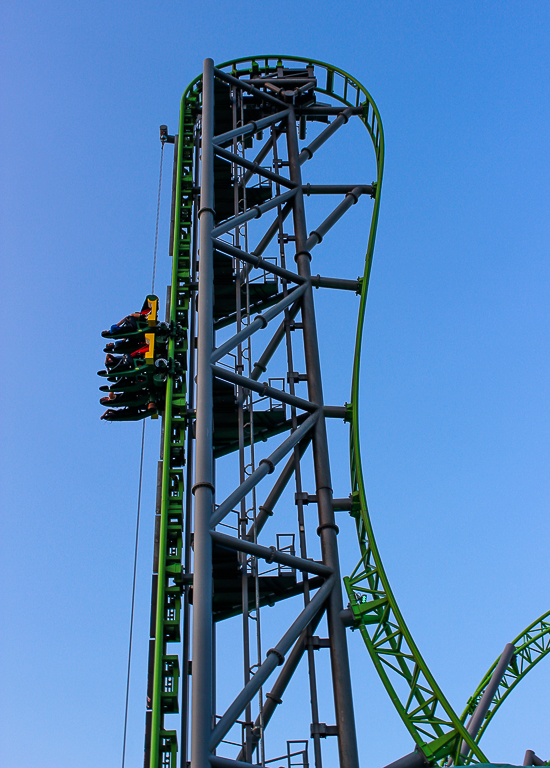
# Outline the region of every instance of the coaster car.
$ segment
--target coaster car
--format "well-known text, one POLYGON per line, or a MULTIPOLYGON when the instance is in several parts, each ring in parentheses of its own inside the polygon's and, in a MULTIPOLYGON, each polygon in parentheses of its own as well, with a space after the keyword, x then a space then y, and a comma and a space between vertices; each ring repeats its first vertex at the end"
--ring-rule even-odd
POLYGON ((157 418, 159 410, 164 410, 165 386, 169 374, 177 378, 181 373, 181 366, 165 359, 168 355, 168 341, 172 334, 178 335, 179 328, 157 320, 158 299, 153 294, 146 298, 141 312, 127 316, 121 323, 102 333, 102 336, 114 340, 105 345, 106 361, 106 369, 97 372, 99 376, 106 378, 110 385, 102 385, 99 390, 107 395, 100 399, 101 404, 109 408, 100 418, 109 421, 135 421, 148 417, 157 418))

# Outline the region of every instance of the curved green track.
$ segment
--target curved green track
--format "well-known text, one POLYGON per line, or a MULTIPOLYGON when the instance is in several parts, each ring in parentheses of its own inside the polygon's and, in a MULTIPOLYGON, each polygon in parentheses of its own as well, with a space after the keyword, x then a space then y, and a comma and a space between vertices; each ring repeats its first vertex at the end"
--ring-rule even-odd
MULTIPOLYGON (((476 743, 478 743, 492 719, 506 698, 517 685, 550 651, 550 611, 548 611, 531 624, 511 642, 515 649, 515 653, 507 667, 502 679, 493 697, 487 714, 475 739, 476 743)), ((487 672, 473 695, 468 701, 467 707, 462 714, 461 719, 465 724, 467 718, 472 714, 486 689, 499 660, 498 658, 487 672)), ((472 753, 465 757, 465 762, 471 762, 472 753)))

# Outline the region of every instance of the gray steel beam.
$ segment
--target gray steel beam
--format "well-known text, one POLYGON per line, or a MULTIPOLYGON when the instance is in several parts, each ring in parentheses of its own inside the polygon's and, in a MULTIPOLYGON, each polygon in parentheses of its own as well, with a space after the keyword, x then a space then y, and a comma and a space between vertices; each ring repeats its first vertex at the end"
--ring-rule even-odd
MULTIPOLYGON (((254 250, 254 254, 257 255, 263 253, 279 229, 279 221, 284 221, 292 209, 291 203, 287 202, 283 208, 280 214, 271 225, 258 245, 254 250)), ((241 272, 241 279, 248 275, 252 267, 250 264, 246 264, 241 272)))
MULTIPOLYGON (((515 648, 512 644, 508 643, 504 649, 487 686, 470 719, 465 728, 474 740, 490 707, 492 700, 505 673, 508 665, 515 653, 515 648)), ((470 750, 469 745, 463 740, 460 751, 460 755, 466 755, 470 750)))
POLYGON ((266 127, 287 117, 289 110, 287 109, 277 113, 251 122, 222 134, 215 136, 213 140, 215 145, 221 144, 234 138, 252 133, 256 133, 266 127))
MULTIPOLYGON (((270 227, 256 248, 254 248, 254 254, 259 255, 264 252, 279 230, 279 222, 277 218, 270 227)), ((286 203, 281 212, 281 220, 285 221, 292 209, 291 203, 286 203)))
POLYGON ((543 760, 536 755, 533 750, 526 750, 524 759, 523 766, 542 766, 546 764, 543 760))
POLYGON ((351 512, 353 508, 352 498, 350 497, 344 498, 337 498, 333 499, 333 507, 335 511, 344 511, 351 512))
POLYGON ((340 615, 341 620, 345 627, 352 627, 355 623, 355 618, 352 609, 348 608, 342 611, 340 615))
POLYGON ((295 195, 295 190, 290 190, 262 204, 253 207, 247 211, 232 218, 224 222, 215 228, 212 232, 213 237, 217 237, 230 231, 253 219, 259 218, 266 212, 291 199, 295 195))
POLYGON ((273 172, 258 164, 244 158, 220 147, 216 145, 215 150, 216 155, 247 169, 276 183, 278 183, 287 188, 292 189, 296 186, 289 179, 279 174, 273 172))
POLYGON ((324 417, 328 418, 332 418, 343 419, 344 421, 348 420, 350 414, 348 410, 345 406, 328 406, 324 405, 323 408, 324 417))
POLYGON ((213 512, 211 520, 211 527, 214 528, 264 477, 274 471, 274 468, 279 462, 309 431, 316 424, 319 414, 318 410, 310 416, 266 459, 261 459, 258 466, 237 489, 230 494, 228 498, 213 512))
MULTIPOLYGON (((247 540, 253 540, 258 535, 273 512, 275 506, 295 471, 295 466, 296 460, 293 454, 286 464, 265 501, 259 508, 258 516, 247 532, 247 540)), ((298 450, 299 459, 301 459, 310 442, 310 437, 308 434, 299 444, 295 450, 298 450)))
POLYGON ((250 375, 252 379, 257 380, 261 374, 267 372, 267 367, 273 355, 281 343, 285 336, 285 331, 286 323, 293 320, 301 307, 297 302, 292 306, 288 312, 288 320, 285 318, 276 331, 271 340, 266 347, 259 360, 254 363, 254 367, 250 375))
POLYGON ((294 283, 301 284, 306 281, 298 275, 271 262, 253 253, 249 253, 226 242, 221 240, 215 240, 214 245, 216 250, 221 252, 230 257, 234 257, 252 265, 254 267, 262 269, 294 283))
MULTIPOLYGON (((261 309, 265 310, 278 304, 278 302, 284 299, 286 295, 282 292, 279 293, 270 297, 251 306, 250 316, 260 314, 261 309)), ((230 315, 228 315, 215 322, 214 326, 215 330, 219 330, 235 323, 237 319, 237 312, 235 312, 230 315)), ((240 272, 242 277, 244 270, 240 272)))
POLYGON ((193 676, 192 697, 193 715, 191 727, 191 768, 210 768, 208 744, 212 728, 213 716, 212 690, 213 686, 212 555, 212 542, 210 534, 210 521, 214 503, 213 428, 213 378, 210 361, 213 347, 213 254, 212 231, 214 224, 214 155, 212 141, 214 125, 214 79, 212 58, 204 60, 202 100, 202 136, 200 206, 199 216, 200 228, 198 316, 197 383, 198 397, 196 415, 196 466, 194 490, 195 500, 193 641, 193 676))
POLYGON ((299 570, 304 573, 312 573, 321 576, 328 577, 332 573, 331 569, 321 563, 290 555, 284 552, 278 550, 274 547, 267 547, 250 542, 246 540, 237 538, 215 531, 211 531, 212 540, 224 547, 249 554, 262 559, 269 563, 274 562, 299 570))
MULTIPOLYGON (((344 498, 333 498, 333 507, 334 511, 344 511, 351 512, 353 507, 351 496, 344 498)), ((317 496, 306 494, 301 494, 300 498, 296 497, 296 503, 300 502, 305 505, 312 503, 317 503, 317 496)))
POLYGON ((313 105, 308 107, 303 107, 295 106, 295 111, 297 116, 314 116, 318 115, 323 116, 339 116, 345 111, 351 110, 351 115, 362 115, 364 111, 364 106, 362 105, 355 107, 347 108, 343 106, 328 106, 330 105, 316 106, 313 105))
POLYGON ((351 206, 356 204, 362 193, 362 187, 358 186, 348 193, 345 198, 329 216, 314 230, 311 233, 305 244, 305 251, 309 252, 313 247, 321 242, 324 236, 337 222, 351 206))
POLYGON ((319 275, 311 277, 312 285, 317 288, 328 288, 342 290, 352 291, 359 295, 361 289, 361 282, 358 280, 350 280, 338 278, 323 277, 319 275))
POLYGON ((247 704, 259 690, 277 666, 283 664, 285 655, 301 633, 314 618, 334 590, 335 582, 334 576, 331 576, 320 588, 274 648, 268 650, 265 661, 259 666, 253 677, 241 691, 218 722, 211 734, 209 745, 211 752, 215 749, 225 736, 243 711, 247 704))
POLYGON ((212 363, 219 361, 222 357, 259 330, 266 327, 270 321, 291 304, 298 300, 305 292, 307 286, 305 283, 288 293, 285 297, 261 314, 257 315, 254 320, 250 325, 243 329, 213 351, 211 358, 212 363))
MULTIPOLYGON (((265 729, 275 711, 277 706, 282 702, 282 697, 307 648, 307 640, 310 635, 314 633, 325 611, 321 610, 299 637, 287 659, 271 690, 266 696, 261 713, 257 718, 255 722, 255 726, 258 730, 261 725, 265 729)), ((254 734, 259 732, 254 729, 253 732, 253 740, 258 741, 260 736, 254 734)), ((238 758, 239 760, 243 756, 241 751, 238 758)))
POLYGON ((281 108, 289 106, 276 97, 262 91, 235 77, 216 68, 214 70, 215 76, 219 79, 244 90, 260 98, 281 108))
POLYGON ((330 194, 347 194, 359 186, 362 190, 363 194, 367 194, 372 195, 374 192, 374 187, 371 185, 317 185, 308 183, 302 186, 303 191, 305 195, 330 194))
MULTIPOLYGON (((292 209, 291 204, 287 202, 283 207, 281 213, 270 226, 260 242, 253 252, 256 256, 258 256, 263 253, 278 232, 279 228, 279 220, 284 221, 292 209)), ((243 280, 252 268, 250 264, 245 264, 240 276, 243 280)))
MULTIPOLYGON (((261 163, 273 148, 274 136, 276 139, 278 132, 276 127, 275 130, 270 134, 269 138, 265 143, 256 156, 253 161, 254 165, 261 163)), ((246 186, 251 177, 254 175, 254 171, 247 170, 239 181, 238 185, 242 188, 246 186)))
MULTIPOLYGON (((337 529, 332 502, 332 492, 328 445, 324 415, 320 414, 313 432, 313 450, 319 523, 318 531, 320 536, 323 562, 333 569, 337 587, 331 593, 327 606, 327 622, 331 645, 330 652, 340 764, 340 768, 359 768, 353 702, 346 633, 340 617, 343 608, 337 540, 337 529)), ((290 178, 299 186, 293 203, 297 272, 311 281, 310 255, 306 246, 307 235, 300 165, 303 153, 299 153, 295 114, 291 111, 288 120, 287 135, 290 178)), ((314 307, 311 283, 308 281, 308 289, 302 299, 303 334, 309 399, 323 408, 322 382, 314 307)), ((345 111, 329 128, 336 130, 334 123, 347 121, 348 116, 345 111)), ((311 156, 318 144, 312 143, 313 149, 303 157, 311 156)), ((320 135, 333 135, 326 130, 320 135)))
POLYGON ((299 165, 301 165, 308 160, 312 158, 316 150, 326 142, 336 131, 340 126, 348 122, 350 116, 354 114, 353 108, 346 108, 327 127, 312 142, 299 153, 298 158, 299 165))
POLYGON ((306 411, 313 412, 317 410, 317 406, 304 399, 294 396, 274 387, 269 386, 267 383, 261 383, 246 377, 239 375, 228 369, 217 366, 213 366, 213 372, 215 376, 219 378, 255 392, 262 396, 271 398, 306 411))

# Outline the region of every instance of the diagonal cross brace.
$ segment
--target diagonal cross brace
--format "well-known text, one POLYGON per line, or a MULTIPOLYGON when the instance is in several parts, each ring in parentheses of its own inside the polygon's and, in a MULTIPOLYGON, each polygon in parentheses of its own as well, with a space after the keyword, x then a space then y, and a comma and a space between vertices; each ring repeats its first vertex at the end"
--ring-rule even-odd
POLYGON ((237 719, 277 666, 284 662, 284 657, 303 630, 314 618, 330 594, 336 582, 332 575, 317 592, 274 648, 268 650, 266 658, 252 678, 241 691, 226 711, 211 733, 209 747, 211 751, 216 748, 234 724, 237 719))
POLYGON ((221 70, 214 68, 214 74, 216 78, 242 89, 264 100, 274 104, 280 107, 288 107, 285 103, 276 97, 252 86, 245 81, 243 81, 221 70))
POLYGON ((321 563, 288 554, 273 547, 267 547, 242 539, 236 538, 232 536, 214 531, 211 531, 211 536, 214 542, 226 548, 246 553, 264 560, 268 563, 274 562, 299 570, 304 573, 313 573, 320 576, 328 577, 333 573, 332 569, 321 563))
POLYGON ((277 265, 253 253, 249 253, 224 241, 216 239, 214 243, 215 250, 223 252, 226 255, 235 257, 257 268, 259 268, 292 282, 300 284, 304 283, 305 279, 296 273, 292 272, 277 265))
POLYGON ((215 363, 239 344, 259 330, 266 327, 269 322, 287 307, 301 297, 304 293, 307 287, 307 283, 304 284, 290 292, 276 304, 257 316, 252 323, 233 336, 218 348, 213 351, 211 358, 211 363, 215 363))
POLYGON ((272 171, 252 161, 246 159, 216 145, 215 144, 214 149, 215 154, 235 164, 243 167, 255 174, 262 176, 289 189, 295 189, 297 185, 286 177, 272 171))
POLYGON ((237 137, 251 133, 255 133, 288 116, 289 112, 289 108, 278 113, 251 122, 222 134, 213 137, 213 143, 217 145, 225 142, 237 137))
POLYGON ((350 116, 354 114, 354 109, 350 107, 341 112, 338 117, 334 120, 322 132, 309 146, 304 148, 300 153, 298 159, 300 166, 313 157, 314 152, 332 136, 340 126, 348 122, 350 116))
POLYGON ((277 464, 309 431, 315 424, 318 418, 318 411, 309 416, 267 459, 261 460, 257 469, 237 488, 232 492, 220 506, 216 509, 212 515, 210 524, 213 529, 233 508, 238 503, 267 475, 272 472, 277 464))
POLYGON ((212 230, 212 237, 217 237, 230 231, 238 227, 244 223, 255 218, 260 218, 266 212, 278 206, 294 197, 296 193, 296 188, 286 192, 250 209, 244 213, 238 215, 224 222, 212 230))
POLYGON ((324 236, 337 222, 351 206, 356 204, 363 191, 363 187, 358 186, 346 194, 345 198, 321 224, 316 230, 312 231, 306 242, 305 249, 308 251, 321 242, 324 236))
POLYGON ((318 406, 305 399, 289 394, 282 390, 270 386, 266 383, 262 383, 235 373, 228 369, 216 366, 212 366, 214 375, 219 378, 255 392, 262 396, 271 398, 287 404, 307 411, 314 412, 318 406))

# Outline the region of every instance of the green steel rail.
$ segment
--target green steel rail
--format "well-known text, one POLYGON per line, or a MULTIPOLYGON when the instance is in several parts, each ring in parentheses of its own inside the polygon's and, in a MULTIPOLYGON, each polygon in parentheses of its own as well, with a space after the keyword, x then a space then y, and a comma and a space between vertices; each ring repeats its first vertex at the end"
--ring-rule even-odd
MULTIPOLYGON (((515 648, 515 652, 494 695, 486 716, 475 738, 476 743, 478 743, 495 714, 506 698, 517 685, 550 651, 550 611, 548 611, 530 625, 511 642, 515 648)), ((499 660, 497 659, 487 672, 475 692, 469 700, 466 708, 461 717, 463 723, 473 713, 487 687, 499 660)), ((464 758, 466 763, 471 762, 471 753, 464 758)))
MULTIPOLYGON (((185 442, 187 419, 187 390, 185 374, 186 365, 182 364, 184 375, 180 378, 168 377, 166 387, 166 403, 163 427, 161 494, 159 519, 157 523, 158 539, 157 579, 153 581, 154 605, 154 643, 150 722, 148 730, 150 741, 150 768, 168 764, 175 767, 177 756, 177 732, 164 729, 164 714, 178 712, 178 687, 179 673, 178 656, 167 654, 167 643, 180 642, 180 622, 184 486, 185 442)), ((193 194, 194 128, 193 108, 197 98, 190 84, 183 96, 177 145, 177 170, 174 218, 172 278, 170 292, 170 325, 180 331, 169 340, 168 359, 185 363, 188 345, 188 315, 190 296, 193 194)))

